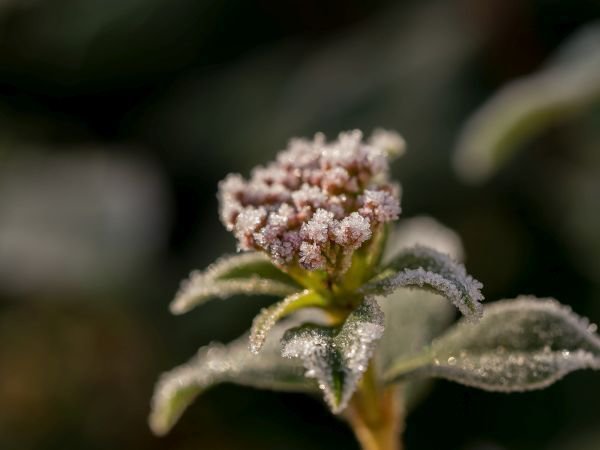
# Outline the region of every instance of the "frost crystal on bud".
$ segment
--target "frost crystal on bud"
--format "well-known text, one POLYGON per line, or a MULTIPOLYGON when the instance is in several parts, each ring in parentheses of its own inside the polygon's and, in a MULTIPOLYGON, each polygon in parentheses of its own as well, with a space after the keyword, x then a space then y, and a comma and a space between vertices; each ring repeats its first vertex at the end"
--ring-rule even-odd
POLYGON ((378 130, 365 144, 361 130, 340 133, 337 140, 327 142, 323 134, 317 133, 313 139, 292 139, 287 148, 278 154, 275 161, 252 170, 250 179, 246 180, 238 174, 228 175, 219 185, 220 217, 226 228, 234 233, 240 250, 261 250, 268 254, 277 265, 298 264, 309 270, 323 269, 334 266, 339 255, 348 255, 369 240, 382 224, 397 219, 400 213, 399 188, 388 181, 388 156, 399 153, 404 146, 402 138, 395 133, 378 130))
POLYGON ((313 270, 320 269, 324 267, 326 261, 324 256, 322 255, 320 246, 317 244, 312 244, 307 242, 303 242, 300 247, 300 256, 299 261, 302 267, 309 270, 313 270))
POLYGON ((370 221, 356 212, 354 212, 343 219, 334 230, 335 242, 346 248, 353 249, 357 249, 366 241, 371 237, 370 221))
POLYGON ((329 230, 333 228, 334 224, 334 214, 323 209, 318 209, 309 222, 303 224, 300 232, 300 236, 315 243, 320 243, 322 244, 327 242, 329 238, 329 230))
POLYGON ((377 222, 387 222, 397 219, 401 211, 399 203, 396 196, 392 193, 382 190, 370 190, 365 190, 364 194, 359 199, 363 206, 358 210, 362 215, 371 219, 377 222))

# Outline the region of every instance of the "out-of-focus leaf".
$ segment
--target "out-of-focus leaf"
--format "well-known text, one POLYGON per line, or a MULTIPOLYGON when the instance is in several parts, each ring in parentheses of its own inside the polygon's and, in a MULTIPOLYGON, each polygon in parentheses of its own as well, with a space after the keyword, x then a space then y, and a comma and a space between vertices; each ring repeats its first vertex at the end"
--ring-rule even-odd
POLYGON ((250 344, 250 349, 252 353, 258 353, 261 349, 269 332, 272 328, 279 320, 300 309, 310 307, 323 307, 327 305, 327 301, 317 293, 311 290, 306 290, 290 295, 281 301, 263 309, 255 318, 252 325, 249 338, 250 344))
MULTIPOLYGON (((164 179, 159 168, 145 159, 122 156, 128 153, 127 148, 75 147, 60 149, 46 149, 22 142, 15 136, 4 142, 10 153, 1 155, 0 174, 0 289, 11 294, 64 292, 93 293, 112 288, 147 273, 148 265, 155 260, 165 242, 166 233, 167 199, 164 179)), ((0 110, 1 128, 15 131, 12 122, 3 120, 0 110)))
POLYGON ((213 298, 227 298, 237 294, 285 296, 293 294, 300 290, 293 280, 274 266, 264 254, 254 252, 223 257, 218 260, 202 272, 193 272, 188 279, 183 282, 179 291, 170 306, 171 311, 175 314, 182 314, 201 304, 213 298))
POLYGON ((509 160, 521 145, 553 125, 585 111, 592 105, 600 102, 600 24, 588 25, 573 37, 564 45, 557 58, 548 65, 544 70, 511 83, 502 89, 481 107, 467 122, 459 138, 455 155, 454 164, 457 171, 467 181, 476 182, 485 180, 509 160))
MULTIPOLYGON (((400 289, 389 296, 378 300, 385 314, 385 329, 384 334, 378 346, 377 355, 378 365, 381 372, 385 373, 393 366, 394 362, 411 357, 419 352, 450 325, 455 315, 455 308, 444 298, 435 294, 421 290, 400 289)), ((405 408, 409 411, 425 396, 432 383, 431 378, 416 378, 407 381, 402 392, 405 408)))
POLYGON ((417 245, 429 247, 434 249, 441 253, 448 254, 453 259, 461 262, 464 258, 464 252, 462 242, 460 237, 456 232, 440 223, 436 220, 428 216, 417 216, 402 219, 397 227, 390 233, 383 258, 384 263, 388 263, 397 254, 402 250, 417 245))
POLYGON ((486 307, 484 318, 475 325, 462 321, 435 342, 430 349, 411 359, 399 360, 386 374, 386 380, 393 381, 411 373, 444 378, 467 385, 486 390, 507 392, 531 390, 546 387, 574 370, 589 368, 600 369, 600 339, 595 332, 596 327, 554 300, 542 300, 529 297, 521 297, 514 300, 501 301, 486 307))
POLYGON ((162 375, 155 389, 149 423, 153 432, 158 435, 164 435, 173 427, 188 406, 205 390, 215 385, 228 382, 260 388, 287 391, 307 391, 316 390, 315 382, 304 377, 304 368, 299 361, 282 358, 280 348, 280 340, 286 328, 298 322, 292 324, 282 322, 273 328, 260 354, 256 355, 251 354, 248 348, 248 338, 247 334, 228 344, 213 343, 200 349, 197 355, 190 361, 162 375))
POLYGON ((384 316, 376 301, 368 297, 358 308, 349 315, 345 323, 340 328, 326 327, 308 324, 286 331, 282 341, 282 353, 286 358, 301 359, 307 371, 306 376, 317 380, 333 413, 339 413, 345 409, 368 365, 377 343, 384 333, 384 316))
POLYGON ((390 369, 396 361, 419 353, 449 326, 455 316, 455 310, 449 302, 441 296, 426 291, 402 289, 378 300, 385 315, 385 331, 378 348, 377 356, 380 367, 384 372, 390 369))
POLYGON ((484 298, 480 291, 482 284, 467 274, 463 265, 454 261, 450 257, 430 248, 418 246, 408 249, 404 249, 389 262, 380 275, 363 287, 363 291, 368 294, 383 295, 388 295, 397 289, 402 287, 421 288, 443 296, 449 300, 469 319, 476 319, 481 317, 482 309, 480 301, 484 298))

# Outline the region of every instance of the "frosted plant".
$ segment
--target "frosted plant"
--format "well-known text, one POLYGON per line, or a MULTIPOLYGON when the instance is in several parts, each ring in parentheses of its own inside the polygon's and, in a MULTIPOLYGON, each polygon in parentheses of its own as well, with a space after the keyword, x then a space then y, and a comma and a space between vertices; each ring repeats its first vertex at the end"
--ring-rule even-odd
POLYGON ((400 449, 404 416, 432 378, 443 378, 484 390, 511 392, 543 388, 576 369, 600 369, 600 341, 595 326, 553 300, 524 297, 483 306, 482 284, 469 275, 460 260, 464 254, 458 235, 429 218, 408 219, 393 231, 390 224, 400 216, 400 186, 389 180, 389 159, 404 153, 404 140, 396 133, 378 130, 366 142, 357 130, 340 134, 332 143, 319 133, 312 139, 293 139, 271 164, 253 170, 248 180, 234 173, 219 184, 220 215, 224 226, 236 236, 240 253, 221 258, 202 272, 194 272, 182 285, 170 308, 179 315, 213 298, 223 299, 242 294, 260 294, 281 299, 258 313, 248 334, 227 345, 213 344, 202 348, 192 360, 162 375, 154 393, 149 425, 157 435, 170 431, 187 406, 203 391, 219 383, 230 382, 267 389, 301 391, 321 395, 332 412, 348 420, 364 450, 400 449), (451 325, 456 309, 465 317, 451 325))

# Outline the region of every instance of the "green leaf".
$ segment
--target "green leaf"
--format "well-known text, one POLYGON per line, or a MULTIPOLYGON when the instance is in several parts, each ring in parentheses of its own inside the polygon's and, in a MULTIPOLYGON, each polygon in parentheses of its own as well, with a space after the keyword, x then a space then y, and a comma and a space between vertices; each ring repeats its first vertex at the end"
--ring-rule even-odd
POLYGON ((300 290, 297 284, 283 272, 276 268, 264 254, 255 252, 222 257, 204 271, 192 273, 188 279, 184 281, 170 306, 171 312, 175 314, 182 314, 203 303, 213 298, 219 298, 224 299, 238 294, 253 295, 270 295, 283 297, 294 293, 300 290))
POLYGON ((337 414, 345 409, 370 361, 377 343, 383 334, 384 326, 384 316, 376 301, 367 297, 359 307, 350 314, 343 326, 335 328, 308 324, 287 331, 282 340, 282 355, 287 358, 298 358, 302 360, 307 371, 306 376, 317 380, 332 411, 337 414))
POLYGON ((581 30, 565 44, 557 58, 541 71, 508 84, 483 105, 467 122, 462 132, 457 145, 454 162, 457 171, 466 181, 477 182, 485 180, 509 160, 523 144, 550 128, 588 110, 594 105, 600 103, 600 27, 597 23, 581 30))
POLYGON ((164 435, 173 427, 188 406, 205 390, 218 384, 228 382, 260 388, 287 391, 316 391, 315 383, 304 377, 304 369, 300 362, 283 358, 280 353, 280 340, 285 330, 291 326, 296 325, 300 322, 296 320, 291 323, 281 323, 273 328, 260 354, 256 355, 251 354, 248 348, 248 338, 247 334, 228 344, 213 343, 200 349, 195 357, 188 362, 162 375, 156 386, 149 421, 152 431, 158 435, 164 435))
POLYGON ((380 366, 384 372, 389 370, 395 362, 419 353, 438 336, 449 327, 455 316, 455 310, 446 299, 438 295, 424 291, 416 291, 401 290, 378 300, 385 315, 385 332, 378 346, 378 351, 377 355, 380 366))
POLYGON ((432 344, 431 348, 415 357, 398 362, 385 373, 386 381, 394 381, 412 374, 439 377, 485 390, 509 392, 544 388, 572 371, 585 368, 600 369, 600 339, 595 332, 596 327, 554 300, 542 300, 529 297, 521 297, 514 300, 500 301, 486 307, 484 318, 476 324, 469 324, 463 320, 432 344))
MULTIPOLYGON (((378 365, 382 373, 387 372, 396 362, 409 358, 418 353, 436 337, 449 327, 455 315, 455 308, 444 298, 432 293, 420 290, 399 290, 387 297, 380 298, 379 302, 385 314, 385 331, 383 337, 378 345, 377 356, 378 365)), ((416 378, 405 383, 402 396, 404 400, 406 409, 410 411, 427 393, 432 383, 432 379, 416 378)))
POLYGON ((249 337, 250 343, 250 351, 255 354, 260 351, 270 330, 279 320, 300 309, 310 307, 326 307, 328 304, 327 300, 312 290, 306 290, 290 295, 281 301, 261 310, 261 312, 254 318, 249 337))
POLYGON ((452 302, 468 319, 473 320, 481 317, 482 309, 480 302, 484 298, 480 291, 482 284, 467 274, 463 265, 450 259, 450 257, 430 248, 421 246, 416 246, 402 251, 394 257, 377 277, 361 288, 364 293, 378 295, 388 295, 397 289, 403 287, 417 288, 424 289, 443 296, 452 302))
POLYGON ((389 263, 393 258, 397 254, 404 249, 419 245, 429 247, 434 249, 441 253, 448 254, 453 260, 462 261, 464 256, 464 252, 462 242, 460 237, 456 232, 442 224, 433 218, 428 216, 416 216, 402 219, 396 227, 391 232, 387 242, 383 258, 384 263, 389 263))

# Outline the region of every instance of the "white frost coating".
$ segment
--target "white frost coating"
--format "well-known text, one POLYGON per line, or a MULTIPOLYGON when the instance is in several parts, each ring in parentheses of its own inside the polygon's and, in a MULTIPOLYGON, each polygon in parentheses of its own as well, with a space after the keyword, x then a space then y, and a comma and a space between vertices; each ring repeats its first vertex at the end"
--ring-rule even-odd
POLYGON ((400 287, 411 287, 430 288, 439 293, 451 301, 466 317, 475 318, 480 318, 482 314, 480 302, 483 298, 480 292, 482 285, 480 282, 467 275, 461 280, 464 289, 459 288, 458 284, 439 274, 431 271, 427 271, 422 268, 408 269, 397 274, 390 282, 390 288, 394 290, 400 287))
POLYGON ((317 209, 311 219, 307 222, 303 224, 300 230, 300 237, 309 240, 316 244, 325 244, 329 239, 330 230, 332 230, 335 224, 333 213, 322 209, 317 209))
POLYGON ((376 344, 383 335, 384 329, 384 316, 376 301, 371 298, 366 298, 359 308, 351 313, 344 324, 338 329, 307 325, 290 330, 284 335, 282 342, 282 355, 287 358, 301 358, 306 369, 306 377, 316 379, 333 413, 340 413, 345 409, 369 363, 375 349, 376 344))
POLYGON ((488 306, 483 319, 475 325, 462 322, 433 344, 431 362, 419 372, 491 391, 513 392, 544 388, 576 369, 600 369, 600 339, 587 319, 579 317, 568 308, 551 299, 538 299, 531 297, 521 297, 515 300, 504 300, 488 306))
POLYGON ((189 278, 183 281, 179 290, 170 306, 171 313, 182 314, 212 298, 219 298, 223 299, 237 294, 286 296, 295 292, 299 289, 283 280, 285 275, 277 270, 265 255, 257 252, 222 257, 203 271, 195 271, 191 273, 189 278), (276 276, 275 280, 269 276, 276 276))
POLYGON ((276 161, 254 169, 248 181, 237 174, 229 175, 219 185, 220 217, 227 229, 233 232, 238 241, 238 248, 242 250, 255 250, 266 252, 277 265, 292 265, 298 263, 307 270, 330 269, 343 272, 344 265, 336 261, 335 255, 349 256, 383 223, 397 219, 400 212, 400 191, 398 186, 388 180, 389 172, 388 157, 403 146, 401 138, 395 134, 381 131, 375 134, 369 143, 364 143, 361 130, 340 133, 336 140, 327 142, 322 134, 317 134, 312 140, 293 139, 285 150, 277 155, 276 161), (354 239, 342 239, 333 232, 340 223, 347 229, 350 222, 361 226, 350 231, 361 231, 354 239), (363 216, 359 223, 355 216, 363 216))
POLYGON ((386 263, 398 253, 404 249, 418 245, 429 247, 443 254, 447 254, 455 261, 464 261, 464 250, 460 236, 454 231, 439 222, 433 218, 428 216, 415 216, 417 217, 404 218, 392 232, 388 242, 384 259, 386 263))
POLYGON ((300 247, 299 258, 299 262, 302 267, 309 270, 313 270, 320 269, 325 267, 326 260, 324 256, 321 251, 321 248, 318 244, 306 242, 303 242, 300 247))
POLYGON ((480 302, 484 298, 480 291, 483 285, 466 273, 465 267, 461 264, 452 260, 449 256, 440 253, 430 248, 419 246, 404 250, 391 261, 386 269, 391 273, 383 278, 370 283, 364 288, 365 292, 369 292, 379 295, 388 295, 397 289, 403 287, 421 288, 431 290, 447 298, 469 319, 479 319, 482 315, 482 307, 480 302))
POLYGON ((336 225, 333 231, 335 242, 346 248, 354 250, 357 249, 366 241, 371 238, 371 228, 369 220, 354 212, 345 218, 336 225))
POLYGON ((263 308, 259 314, 254 318, 250 332, 249 340, 250 346, 250 351, 255 354, 259 353, 270 331, 280 319, 296 311, 301 308, 314 307, 318 306, 321 307, 325 305, 325 300, 313 291, 309 290, 304 291, 293 294, 278 302, 266 308, 263 308))
POLYGON ((170 308, 171 312, 175 314, 182 314, 212 298, 226 299, 232 296, 241 294, 248 295, 262 295, 285 296, 296 292, 296 288, 285 283, 278 281, 260 278, 256 276, 242 279, 235 279, 212 282, 208 282, 200 275, 195 277, 193 276, 184 283, 184 287, 177 295, 176 299, 171 303, 170 308))
POLYGON ((382 223, 397 220, 401 212, 400 204, 397 199, 397 195, 383 190, 365 190, 363 195, 358 198, 361 205, 359 212, 360 214, 374 222, 378 223, 382 223))
POLYGON ((247 347, 248 335, 243 336, 229 344, 213 343, 200 349, 195 357, 188 362, 162 375, 155 388, 149 420, 152 431, 158 435, 164 435, 169 431, 186 409, 201 392, 217 384, 227 382, 268 389, 290 391, 302 391, 313 390, 317 388, 305 378, 302 365, 292 360, 281 358, 279 342, 286 328, 299 322, 295 320, 292 324, 283 322, 274 327, 260 355, 252 355, 247 347))

